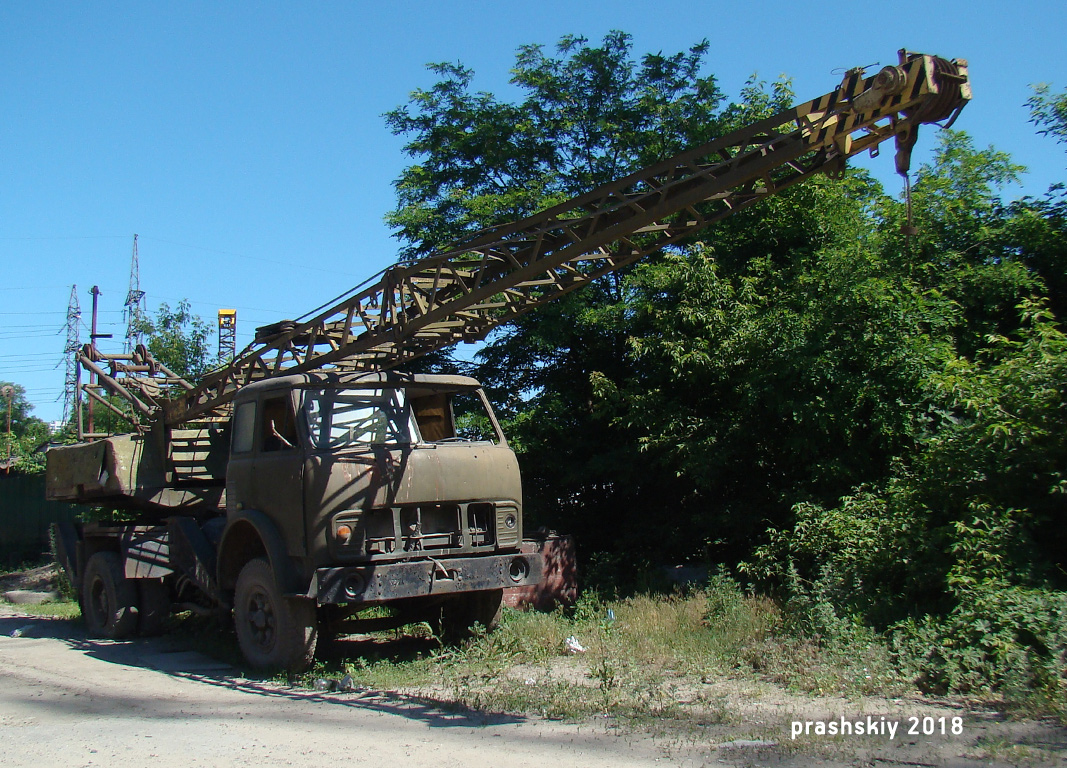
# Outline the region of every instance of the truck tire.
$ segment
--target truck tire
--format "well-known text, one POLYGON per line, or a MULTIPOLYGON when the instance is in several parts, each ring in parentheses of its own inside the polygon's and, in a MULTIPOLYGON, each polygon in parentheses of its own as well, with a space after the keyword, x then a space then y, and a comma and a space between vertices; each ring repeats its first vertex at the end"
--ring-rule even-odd
POLYGON ((497 628, 501 617, 503 589, 492 590, 467 593, 448 598, 441 607, 441 616, 440 625, 441 635, 446 642, 460 642, 476 635, 473 631, 475 624, 480 624, 487 632, 497 628))
POLYGON ((317 628, 315 604, 312 600, 284 596, 278 586, 269 563, 263 557, 248 561, 240 572, 236 584, 234 606, 234 621, 240 649, 248 662, 258 670, 282 669, 293 672, 303 671, 309 667, 314 655, 317 637, 317 628))
POLYGON ((136 581, 138 593, 138 634, 145 636, 159 635, 162 631, 164 622, 170 614, 172 603, 169 590, 162 579, 140 579, 136 581))
POLYGON ((92 555, 87 562, 82 581, 81 596, 81 607, 89 633, 94 636, 119 639, 133 635, 137 628, 137 592, 135 584, 125 578, 119 555, 112 551, 101 551, 92 555))

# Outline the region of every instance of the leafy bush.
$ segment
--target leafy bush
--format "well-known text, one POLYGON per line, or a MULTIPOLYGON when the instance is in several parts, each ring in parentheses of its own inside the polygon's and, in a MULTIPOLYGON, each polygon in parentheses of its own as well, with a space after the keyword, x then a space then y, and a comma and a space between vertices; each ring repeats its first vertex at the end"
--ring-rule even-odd
POLYGON ((945 616, 903 621, 894 627, 890 636, 895 658, 902 671, 924 690, 934 692, 984 693, 1001 691, 1017 699, 1037 694, 1062 710, 1067 702, 1067 595, 1052 590, 1015 587, 992 581, 971 586, 957 593, 957 606, 945 616))

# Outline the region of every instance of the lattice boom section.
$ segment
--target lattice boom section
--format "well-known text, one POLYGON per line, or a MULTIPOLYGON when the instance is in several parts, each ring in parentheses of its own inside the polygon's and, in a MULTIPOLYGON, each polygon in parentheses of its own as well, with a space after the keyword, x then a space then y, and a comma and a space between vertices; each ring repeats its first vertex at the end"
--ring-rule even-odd
POLYGON ((379 282, 276 338, 268 339, 178 401, 167 404, 167 422, 174 424, 210 411, 229 401, 238 387, 261 378, 325 367, 347 370, 379 370, 398 366, 425 353, 465 340, 477 340, 508 320, 678 241, 817 172, 840 172, 846 159, 897 136, 899 152, 910 152, 918 124, 948 118, 970 99, 965 63, 902 52, 900 67, 887 67, 871 78, 851 71, 836 90, 523 220, 487 231, 459 248, 388 269, 379 282))

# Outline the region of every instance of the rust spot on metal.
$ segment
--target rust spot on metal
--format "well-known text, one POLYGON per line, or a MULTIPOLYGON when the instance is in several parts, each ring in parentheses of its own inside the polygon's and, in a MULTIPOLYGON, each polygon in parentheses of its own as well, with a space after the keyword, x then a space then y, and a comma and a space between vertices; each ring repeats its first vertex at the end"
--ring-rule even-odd
POLYGON ((573 605, 577 599, 577 570, 575 542, 572 536, 548 535, 543 537, 524 539, 520 547, 521 552, 529 554, 541 554, 543 558, 542 578, 536 585, 505 588, 504 593, 504 603, 512 608, 549 611, 560 605, 573 605))

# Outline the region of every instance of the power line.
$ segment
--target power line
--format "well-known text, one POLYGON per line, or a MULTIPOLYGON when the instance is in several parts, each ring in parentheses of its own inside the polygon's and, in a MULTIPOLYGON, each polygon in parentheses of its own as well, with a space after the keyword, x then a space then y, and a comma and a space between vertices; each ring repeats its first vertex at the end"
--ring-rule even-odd
POLYGON ((127 237, 124 235, 99 235, 95 236, 32 236, 10 237, 0 237, 0 241, 31 241, 54 240, 79 240, 102 239, 121 239, 127 237))
POLYGON ((42 371, 53 370, 57 367, 53 364, 47 364, 43 361, 27 361, 20 362, 0 364, 0 371, 5 370, 29 370, 42 371))
MULTIPOLYGON (((22 329, 10 331, 0 330, 0 334, 3 334, 12 337, 35 335, 46 335, 49 333, 56 333, 63 329, 61 325, 57 331, 55 325, 49 324, 38 325, 28 329, 22 329)), ((0 326, 1 329, 5 326, 0 326)))
POLYGON ((281 266, 290 269, 303 269, 328 273, 334 275, 355 276, 350 273, 338 271, 333 269, 314 267, 306 263, 291 263, 227 251, 180 243, 156 237, 150 237, 151 240, 176 246, 205 252, 231 256, 243 259, 262 262, 281 266))
POLYGON ((0 340, 11 341, 15 341, 25 339, 38 339, 58 335, 62 332, 61 328, 54 331, 36 332, 24 332, 6 333, 0 332, 0 340))
POLYGON ((35 324, 19 325, 3 324, 1 327, 4 329, 41 329, 47 326, 37 323, 35 324))

